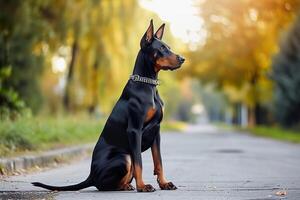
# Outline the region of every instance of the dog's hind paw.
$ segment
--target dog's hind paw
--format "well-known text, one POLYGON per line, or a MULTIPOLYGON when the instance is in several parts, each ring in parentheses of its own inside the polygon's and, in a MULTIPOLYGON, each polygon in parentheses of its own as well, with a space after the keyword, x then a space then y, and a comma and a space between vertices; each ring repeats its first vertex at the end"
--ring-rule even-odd
POLYGON ((122 191, 132 191, 136 189, 129 183, 128 184, 124 184, 120 189, 122 191))

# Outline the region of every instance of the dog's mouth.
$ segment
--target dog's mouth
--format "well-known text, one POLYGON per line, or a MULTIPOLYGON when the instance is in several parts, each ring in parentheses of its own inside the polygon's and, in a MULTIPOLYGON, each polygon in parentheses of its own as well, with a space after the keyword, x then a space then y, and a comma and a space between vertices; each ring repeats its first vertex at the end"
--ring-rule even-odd
POLYGON ((179 69, 181 67, 182 63, 180 63, 175 66, 165 66, 161 68, 164 70, 168 70, 173 71, 179 69))
POLYGON ((174 65, 162 66, 161 67, 162 70, 169 70, 173 71, 179 69, 181 67, 185 60, 184 58, 177 55, 176 57, 176 61, 175 61, 174 65))
POLYGON ((180 64, 175 67, 171 67, 171 69, 169 70, 173 71, 179 69, 181 66, 181 64, 180 64))
POLYGON ((166 67, 166 70, 171 70, 172 71, 176 70, 180 68, 184 62, 183 60, 182 62, 180 62, 175 66, 170 66, 166 67))
POLYGON ((184 58, 178 55, 177 56, 177 65, 176 66, 171 68, 171 71, 178 69, 181 67, 185 60, 184 58))

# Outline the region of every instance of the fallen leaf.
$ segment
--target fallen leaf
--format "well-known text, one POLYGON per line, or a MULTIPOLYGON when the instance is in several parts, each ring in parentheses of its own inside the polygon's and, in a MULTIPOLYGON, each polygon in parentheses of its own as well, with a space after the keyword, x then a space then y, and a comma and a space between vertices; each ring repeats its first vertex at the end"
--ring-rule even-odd
POLYGON ((278 196, 286 196, 287 195, 287 191, 277 191, 275 194, 278 196))

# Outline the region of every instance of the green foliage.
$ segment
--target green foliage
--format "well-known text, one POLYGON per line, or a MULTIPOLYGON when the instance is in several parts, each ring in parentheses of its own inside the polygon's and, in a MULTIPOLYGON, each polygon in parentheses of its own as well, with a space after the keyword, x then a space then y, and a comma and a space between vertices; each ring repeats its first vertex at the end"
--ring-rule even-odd
POLYGON ((15 119, 22 115, 30 115, 30 110, 29 110, 25 107, 25 103, 20 99, 18 93, 11 88, 4 88, 3 86, 3 82, 8 79, 11 74, 11 68, 9 65, 8 67, 0 68, 0 116, 0 120, 15 119))
POLYGON ((103 121, 85 117, 79 117, 75 118, 69 117, 62 117, 58 118, 23 118, 13 122, 8 120, 1 121, 0 128, 0 156, 6 156, 26 151, 34 151, 45 150, 59 147, 63 147, 67 145, 81 144, 96 141, 103 127, 103 121))
POLYGON ((275 110, 277 118, 282 125, 286 126, 290 126, 295 125, 300 123, 300 58, 300 15, 282 42, 281 46, 280 51, 273 61, 273 66, 272 77, 275 82, 275 110))
POLYGON ((43 55, 38 45, 41 43, 45 32, 47 32, 47 27, 41 16, 39 11, 44 1, 35 1, 29 0, 25 1, 18 0, 14 1, 0 1, 0 69, 10 65, 11 67, 11 76, 1 83, 3 88, 12 88, 17 91, 20 96, 33 111, 37 111, 40 107, 42 99, 38 82, 43 64, 43 55))

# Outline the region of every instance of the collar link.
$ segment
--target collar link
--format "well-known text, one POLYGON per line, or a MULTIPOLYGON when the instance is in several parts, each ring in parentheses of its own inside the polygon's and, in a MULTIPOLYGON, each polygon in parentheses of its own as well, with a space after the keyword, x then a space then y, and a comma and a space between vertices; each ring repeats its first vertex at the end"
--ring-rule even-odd
POLYGON ((130 78, 130 80, 132 80, 136 82, 140 82, 148 84, 154 85, 156 86, 160 84, 158 80, 149 78, 148 77, 144 77, 137 75, 131 75, 130 78))

